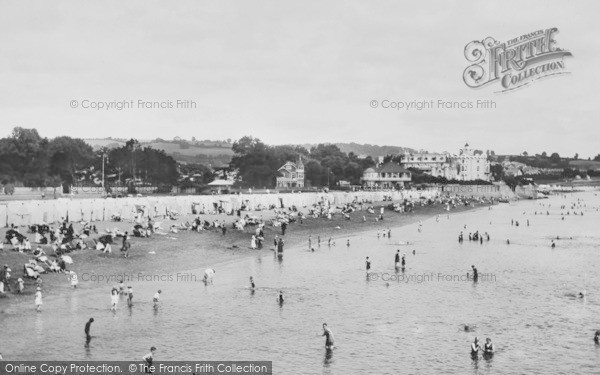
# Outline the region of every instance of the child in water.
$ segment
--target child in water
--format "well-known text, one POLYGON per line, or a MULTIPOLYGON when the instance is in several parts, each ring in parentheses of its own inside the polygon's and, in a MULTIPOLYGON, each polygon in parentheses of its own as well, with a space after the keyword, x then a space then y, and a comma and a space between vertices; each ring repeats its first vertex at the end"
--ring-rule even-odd
POLYGON ((323 331, 324 329, 322 336, 326 336, 325 348, 328 350, 332 350, 334 347, 334 340, 333 335, 330 329, 328 328, 327 323, 323 323, 323 331))
POLYGON ((37 287, 35 295, 35 299, 36 311, 40 312, 41 311, 42 301, 42 295, 41 288, 39 287, 37 287))

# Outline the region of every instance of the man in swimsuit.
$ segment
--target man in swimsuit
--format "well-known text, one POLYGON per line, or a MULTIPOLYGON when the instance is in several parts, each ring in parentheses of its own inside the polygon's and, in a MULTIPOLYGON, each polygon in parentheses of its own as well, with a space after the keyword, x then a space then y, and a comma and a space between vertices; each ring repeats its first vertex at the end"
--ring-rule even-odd
POLYGON ((471 355, 473 356, 477 356, 477 355, 482 348, 480 347, 479 342, 477 337, 475 337, 474 341, 471 345, 471 355))
POLYGON ((281 305, 282 305, 284 301, 284 298, 281 290, 279 293, 278 299, 278 303, 281 305))
POLYGON ((326 336, 326 340, 325 345, 326 349, 329 350, 333 349, 334 345, 334 340, 333 335, 330 329, 328 328, 326 323, 323 323, 323 328, 324 332, 323 332, 322 336, 326 336))
POLYGON ((127 293, 127 298, 128 306, 130 307, 132 306, 133 292, 132 287, 130 286, 128 286, 127 293))
POLYGON ((400 266, 400 259, 399 250, 397 250, 397 253, 395 255, 395 268, 399 268, 400 266))
POLYGON ((473 281, 477 282, 478 280, 478 272, 474 265, 472 265, 473 275, 473 281))
POLYGON ((369 257, 366 257, 366 268, 367 276, 369 272, 371 267, 371 260, 370 262, 369 257))
POLYGON ((91 324, 92 322, 93 324, 94 320, 93 318, 90 318, 88 322, 85 325, 85 329, 86 339, 89 341, 91 338, 90 332, 91 324))
POLYGON ((153 360, 153 356, 156 350, 156 349, 153 345, 150 349, 150 353, 149 353, 142 358, 145 362, 146 364, 145 373, 152 373, 152 371, 150 369, 151 365, 152 367, 153 360))

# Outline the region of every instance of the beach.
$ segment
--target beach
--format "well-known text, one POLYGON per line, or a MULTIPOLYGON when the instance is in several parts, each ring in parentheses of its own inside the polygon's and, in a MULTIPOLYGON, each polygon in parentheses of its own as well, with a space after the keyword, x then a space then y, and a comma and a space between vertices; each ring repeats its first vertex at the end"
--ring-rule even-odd
MULTIPOLYGON (((433 205, 417 206, 413 213, 397 213, 386 208, 386 213, 383 221, 376 221, 380 206, 387 206, 390 202, 385 202, 374 202, 373 206, 377 208, 376 214, 369 214, 365 211, 356 211, 350 214, 351 220, 346 220, 340 215, 334 215, 332 219, 306 217, 302 223, 297 222, 289 225, 285 236, 281 236, 281 228, 266 225, 264 246, 262 250, 251 250, 250 245, 250 238, 256 227, 248 226, 242 231, 232 229, 230 224, 236 217, 224 214, 181 215, 175 222, 167 219, 163 221, 163 226, 190 221, 197 217, 210 222, 217 221, 226 221, 228 230, 224 236, 217 228, 200 232, 190 231, 180 231, 176 233, 155 234, 150 238, 131 237, 132 246, 129 258, 123 258, 120 250, 121 244, 119 237, 112 246, 113 253, 109 255, 93 249, 78 250, 67 254, 73 258, 74 264, 67 268, 76 272, 81 280, 77 288, 84 289, 111 286, 116 284, 121 275, 163 275, 191 269, 202 269, 248 257, 254 257, 274 251, 273 238, 278 236, 284 239, 286 249, 308 244, 308 235, 312 236, 312 243, 316 246, 319 235, 324 245, 330 237, 339 240, 360 231, 402 226, 440 214, 446 214, 445 207, 439 204, 433 205), (97 275, 103 275, 99 283, 97 275)), ((72 288, 65 273, 48 273, 42 275, 45 296, 71 292, 72 288)), ((34 257, 29 253, 19 253, 12 250, 10 245, 5 245, 5 250, 1 253, 3 264, 7 264, 12 270, 13 281, 22 275, 23 264, 34 257)), ((27 304, 33 297, 35 289, 35 280, 25 279, 25 292, 21 294, 7 293, 0 301, 0 312, 9 306, 23 301, 27 304)), ((128 221, 110 222, 93 222, 99 233, 91 236, 96 238, 104 233, 106 229, 132 232, 134 223, 128 221)), ((273 210, 245 211, 244 215, 254 216, 269 220, 274 217, 273 210)), ((475 207, 456 206, 450 213, 461 212, 475 207)), ((26 234, 27 228, 22 226, 19 231, 33 239, 33 234, 26 234)), ((49 255, 52 251, 50 246, 42 246, 49 255)), ((7 229, 2 229, 0 235, 4 238, 7 229)), ((307 209, 300 209, 306 213, 307 209)))
MULTIPOLYGON (((281 259, 273 255, 271 250, 253 251, 248 249, 248 233, 237 240, 242 248, 212 264, 176 257, 179 268, 173 271, 173 280, 134 281, 134 307, 127 308, 123 296, 116 311, 110 311, 109 294, 112 283, 84 284, 76 292, 65 286, 45 301, 42 313, 36 313, 31 300, 5 306, 0 322, 13 341, 1 350, 5 358, 23 359, 27 358, 52 359, 67 353, 75 360, 137 359, 151 344, 158 348, 156 360, 273 360, 274 373, 333 374, 373 372, 383 374, 436 372, 456 374, 497 372, 542 374, 576 368, 593 370, 597 353, 592 340, 600 305, 596 292, 600 281, 595 270, 599 261, 600 238, 594 234, 600 202, 595 192, 590 192, 456 210, 447 215, 437 206, 412 214, 386 214, 384 221, 362 223, 353 215, 350 226, 342 220, 305 222, 306 227, 289 226, 290 241, 281 259), (496 355, 486 358, 469 356, 469 346, 475 337, 491 337, 496 346, 496 355), (324 350, 321 324, 326 322, 336 337, 336 348, 331 352, 324 350), (458 233, 490 233, 491 240, 457 242, 458 233), (188 277, 200 276, 207 265, 216 269, 213 286, 188 277), (394 270, 394 254, 406 254, 407 264, 405 272, 394 270), (90 344, 83 337, 83 324, 91 317, 95 318, 90 344), (158 311, 152 308, 151 298, 158 288, 163 291, 158 311), (314 245, 320 232, 322 244, 310 252, 307 245, 308 232, 314 245), (477 284, 467 277, 474 264, 481 275, 477 284), (364 257, 369 256, 373 265, 367 278, 364 257), (327 246, 328 233, 334 233, 335 245, 327 246), (276 301, 280 290, 286 298, 281 306, 276 301), (249 289, 249 276, 254 276, 256 290, 249 289), (576 299, 577 292, 587 290, 586 299, 576 299), (576 216, 570 205, 580 203, 576 216), (392 237, 381 236, 389 226, 392 237), (553 249, 550 245, 553 238, 558 245, 553 249)), ((171 268, 139 259, 143 273, 153 265, 156 276, 171 268)), ((220 234, 216 233, 184 233, 191 236, 213 236, 218 243, 220 234)))

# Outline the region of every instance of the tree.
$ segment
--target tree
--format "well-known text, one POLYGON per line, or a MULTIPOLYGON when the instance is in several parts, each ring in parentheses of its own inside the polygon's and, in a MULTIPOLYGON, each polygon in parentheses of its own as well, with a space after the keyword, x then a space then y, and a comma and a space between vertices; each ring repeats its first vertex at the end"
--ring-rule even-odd
POLYGON ((561 159, 558 153, 555 152, 551 154, 550 158, 552 162, 556 163, 560 163, 561 161, 561 159))
POLYGON ((493 178, 497 181, 502 180, 505 176, 505 174, 504 169, 502 165, 498 163, 499 164, 494 164, 490 165, 490 174, 491 172, 493 178))
POLYGON ((544 150, 544 152, 542 152, 541 156, 544 158, 548 157, 547 156, 547 154, 544 150))
POLYGON ((50 161, 50 175, 60 177, 61 181, 71 184, 75 181, 75 172, 79 169, 88 168, 94 161, 95 155, 92 147, 80 139, 76 139, 65 136, 52 139, 49 143, 48 148, 48 154, 50 161))
POLYGON ((526 151, 525 151, 521 154, 524 156, 528 156, 528 152, 526 151))
POLYGON ((579 155, 577 152, 574 156, 574 160, 578 160, 579 159, 579 155))

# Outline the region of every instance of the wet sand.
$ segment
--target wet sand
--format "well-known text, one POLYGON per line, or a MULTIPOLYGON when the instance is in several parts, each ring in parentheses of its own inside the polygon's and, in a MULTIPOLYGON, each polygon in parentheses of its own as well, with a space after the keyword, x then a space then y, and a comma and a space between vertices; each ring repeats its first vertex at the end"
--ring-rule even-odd
MULTIPOLYGON (((273 238, 277 235, 281 237, 281 228, 265 225, 264 229, 265 239, 262 250, 251 250, 250 239, 257 226, 248 226, 242 231, 232 229, 231 224, 236 218, 235 216, 206 214, 199 217, 211 222, 215 220, 226 222, 228 226, 226 235, 215 229, 200 232, 188 231, 181 231, 164 235, 155 234, 150 238, 141 238, 131 237, 131 247, 128 258, 123 258, 120 251, 121 239, 117 238, 112 246, 112 254, 104 254, 94 249, 79 250, 66 254, 72 257, 74 264, 67 265, 67 269, 74 271, 79 275, 78 289, 107 288, 117 284, 115 280, 91 281, 90 275, 105 275, 117 279, 119 275, 128 274, 160 275, 193 269, 214 268, 219 264, 257 255, 273 252, 273 238)), ((321 244, 325 246, 330 237, 339 243, 347 237, 363 231, 391 228, 406 225, 438 215, 446 215, 445 206, 440 204, 434 205, 416 206, 413 213, 396 213, 386 208, 383 221, 375 221, 381 206, 387 206, 390 202, 373 203, 375 214, 369 214, 365 211, 356 211, 350 214, 351 219, 347 220, 340 214, 334 215, 333 220, 306 218, 301 225, 299 221, 289 224, 284 238, 286 250, 301 245, 308 247, 308 236, 312 235, 313 246, 317 246, 317 237, 321 236, 321 244)), ((23 265, 32 258, 31 253, 21 253, 12 250, 12 246, 5 244, 4 251, 0 251, 0 264, 7 264, 11 269, 12 291, 0 296, 0 314, 8 306, 25 302, 24 307, 29 309, 35 292, 35 280, 24 278, 25 290, 23 294, 16 294, 13 282, 23 275, 23 265)), ((69 292, 72 288, 66 274, 62 273, 42 273, 44 298, 69 292)), ((99 234, 91 237, 96 238, 108 228, 132 232, 133 222, 94 222, 98 229, 99 234)), ((180 216, 177 221, 163 220, 162 227, 167 230, 170 225, 191 221, 196 215, 180 216)), ((242 213, 264 218, 265 222, 274 216, 273 211, 254 211, 242 213)), ((473 206, 461 206, 451 209, 450 214, 484 206, 482 203, 473 206)), ((22 226, 19 230, 32 240, 34 235, 25 233, 28 229, 22 226)), ((48 246, 42 246, 48 255, 53 251, 48 246)), ((7 229, 2 229, 0 235, 4 238, 7 229)), ((73 224, 77 232, 82 227, 77 224, 73 224)), ((38 245, 31 243, 34 249, 38 245)), ((305 214, 308 209, 301 209, 305 214)))

